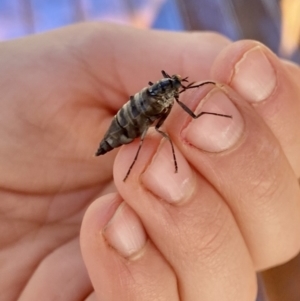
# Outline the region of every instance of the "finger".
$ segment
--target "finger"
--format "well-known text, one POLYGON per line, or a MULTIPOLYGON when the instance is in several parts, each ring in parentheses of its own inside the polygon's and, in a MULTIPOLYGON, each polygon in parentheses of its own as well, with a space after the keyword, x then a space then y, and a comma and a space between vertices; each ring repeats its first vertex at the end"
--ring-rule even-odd
POLYGON ((232 87, 242 96, 251 103, 270 128, 277 138, 283 149, 298 178, 300 177, 300 137, 299 133, 300 123, 300 89, 299 85, 300 75, 300 68, 294 64, 281 61, 276 55, 260 43, 252 41, 240 41, 229 46, 221 53, 214 64, 212 75, 217 81, 228 83, 232 87))
POLYGON ((205 99, 200 102, 199 95, 190 93, 183 96, 185 103, 197 112, 205 111, 231 115, 233 119, 207 115, 192 121, 189 116, 184 117, 184 112, 177 110, 168 121, 168 131, 185 156, 195 167, 197 171, 207 178, 226 200, 241 230, 250 251, 256 269, 260 270, 287 261, 298 253, 300 246, 298 235, 300 228, 300 198, 298 182, 277 140, 264 122, 251 106, 232 90, 228 87, 219 86, 208 93, 205 99), (196 108, 199 101, 200 105, 196 108))
POLYGON ((179 172, 175 174, 171 150, 169 143, 163 140, 162 144, 158 146, 160 139, 155 133, 150 133, 146 138, 139 156, 126 182, 123 179, 136 153, 138 141, 124 147, 118 153, 114 166, 114 174, 116 185, 123 198, 138 214, 151 240, 169 263, 174 271, 177 277, 180 300, 184 301, 201 300, 255 300, 256 286, 255 274, 249 254, 241 234, 227 205, 213 187, 202 177, 197 175, 189 165, 178 149, 176 150, 179 172))
POLYGON ((83 257, 97 296, 99 300, 125 300, 132 301, 137 300, 141 301, 164 300, 178 300, 176 278, 171 268, 148 238, 141 222, 139 218, 132 209, 115 194, 110 194, 96 200, 89 208, 84 218, 81 231, 81 246, 83 257))

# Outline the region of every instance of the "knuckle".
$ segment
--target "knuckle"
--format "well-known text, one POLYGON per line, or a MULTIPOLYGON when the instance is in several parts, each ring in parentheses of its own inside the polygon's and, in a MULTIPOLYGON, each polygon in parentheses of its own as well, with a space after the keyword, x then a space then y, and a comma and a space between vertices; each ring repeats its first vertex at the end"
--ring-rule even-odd
POLYGON ((224 204, 219 203, 212 213, 212 211, 204 213, 198 214, 202 217, 195 220, 195 213, 194 211, 189 214, 183 219, 187 222, 181 224, 181 231, 184 233, 181 233, 180 237, 184 237, 188 240, 180 244, 184 249, 188 243, 189 247, 189 252, 201 260, 205 260, 205 258, 209 258, 220 252, 224 246, 227 242, 228 236, 232 230, 232 225, 230 217, 230 212, 224 204))
POLYGON ((253 162, 247 164, 249 170, 244 173, 249 174, 248 181, 248 197, 244 199, 254 199, 256 204, 261 204, 262 206, 265 202, 269 206, 275 196, 277 196, 280 191, 284 177, 283 173, 284 169, 285 162, 283 162, 283 158, 281 149, 279 145, 270 145, 266 142, 261 141, 259 148, 254 150, 259 154, 260 160, 257 160, 257 156, 253 156, 253 162))
POLYGON ((261 141, 260 148, 256 150, 259 154, 260 160, 257 162, 257 156, 253 156, 253 161, 247 163, 248 170, 244 170, 248 180, 247 187, 240 198, 244 204, 241 206, 247 209, 248 220, 251 222, 258 221, 261 225, 262 230, 253 241, 263 239, 264 243, 259 245, 251 245, 252 255, 256 270, 266 269, 284 262, 296 256, 300 249, 300 241, 297 234, 300 228, 299 198, 299 187, 296 182, 295 177, 282 152, 280 145, 276 145, 261 141), (255 210, 251 209, 255 206, 255 210))

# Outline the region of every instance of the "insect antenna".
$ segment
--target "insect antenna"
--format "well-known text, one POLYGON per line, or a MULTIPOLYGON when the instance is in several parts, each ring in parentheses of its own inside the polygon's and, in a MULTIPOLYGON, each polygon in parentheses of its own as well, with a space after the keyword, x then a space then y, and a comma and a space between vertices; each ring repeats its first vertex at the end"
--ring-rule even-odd
POLYGON ((188 82, 188 77, 186 77, 181 80, 181 81, 188 82))

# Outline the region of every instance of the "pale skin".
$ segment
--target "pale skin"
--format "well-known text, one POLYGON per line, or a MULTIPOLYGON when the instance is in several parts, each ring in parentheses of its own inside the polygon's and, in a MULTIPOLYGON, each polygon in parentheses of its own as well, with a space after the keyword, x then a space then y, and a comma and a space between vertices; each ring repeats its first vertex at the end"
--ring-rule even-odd
MULTIPOLYGON (((173 33, 145 31, 114 25, 94 23, 74 26, 39 35, 0 44, 0 195, 0 281, 1 301, 23 300, 110 300, 134 301, 170 300, 193 301, 238 300, 243 301, 256 300, 256 272, 279 265, 294 258, 300 250, 300 198, 298 180, 300 173, 300 104, 300 67, 279 59, 261 44, 258 48, 272 67, 275 88, 256 93, 255 83, 248 91, 246 85, 235 78, 233 74, 249 74, 266 86, 273 81, 261 79, 263 71, 255 75, 255 66, 244 64, 236 65, 246 52, 252 55, 257 43, 253 41, 232 42, 214 33, 173 33), (125 184, 123 179, 137 149, 138 141, 97 158, 92 157, 113 116, 129 97, 152 81, 159 80, 162 68, 171 74, 177 73, 195 81, 212 80, 221 83, 216 90, 229 98, 231 105, 212 106, 210 110, 223 110, 233 114, 233 119, 225 122, 216 132, 212 127, 208 138, 200 131, 195 136, 195 127, 184 131, 191 119, 176 103, 163 128, 171 136, 175 146, 179 169, 174 176, 171 153, 167 142, 159 146, 162 136, 151 133, 146 139, 138 159, 125 184), (135 233, 134 242, 124 240, 124 233, 135 233), (187 184, 177 191, 177 179, 187 184), (228 146, 222 139, 231 134, 228 146), (225 127, 229 131, 217 136, 225 127), (114 222, 109 222, 116 211, 114 222), (254 104, 252 97, 260 98, 254 104), (174 180, 176 186, 168 186, 174 180), (199 135, 200 141, 192 140, 199 135)), ((208 89, 183 93, 181 100, 195 110, 199 101, 208 93, 208 89)), ((286 288, 271 284, 272 274, 265 273, 270 301, 294 300, 280 297, 277 291, 286 288)), ((220 122, 202 118, 193 123, 208 131, 210 125, 220 122)))

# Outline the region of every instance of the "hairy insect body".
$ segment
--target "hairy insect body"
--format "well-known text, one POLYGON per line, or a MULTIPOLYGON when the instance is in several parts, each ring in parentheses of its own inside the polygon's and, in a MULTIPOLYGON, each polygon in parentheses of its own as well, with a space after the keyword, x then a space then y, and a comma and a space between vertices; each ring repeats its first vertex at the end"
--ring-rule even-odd
POLYGON ((209 81, 196 85, 192 83, 185 86, 181 82, 188 82, 187 78, 182 78, 178 75, 169 75, 164 71, 162 71, 164 78, 154 83, 149 82, 150 87, 144 87, 141 91, 130 97, 130 99, 117 113, 114 117, 109 128, 101 142, 95 156, 102 155, 124 144, 131 143, 136 137, 141 137, 139 146, 133 161, 123 181, 129 176, 130 172, 136 161, 144 139, 150 126, 155 125, 156 131, 169 141, 171 146, 175 170, 177 173, 177 163, 173 143, 167 133, 163 132, 160 128, 168 116, 172 108, 175 100, 179 106, 193 118, 196 119, 205 114, 214 115, 223 117, 232 118, 232 116, 210 112, 202 112, 196 115, 183 103, 179 99, 180 93, 193 88, 197 88, 206 84, 216 84, 209 81))
POLYGON ((155 121, 169 113, 174 103, 174 97, 178 94, 178 90, 180 87, 180 81, 178 85, 178 79, 164 78, 151 86, 143 89, 130 98, 130 100, 126 103, 123 106, 114 117, 109 128, 100 144, 99 148, 96 155, 101 155, 124 144, 131 143, 135 138, 139 137, 148 130, 149 127, 155 123, 155 121))

